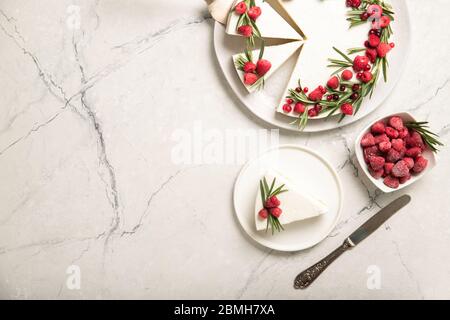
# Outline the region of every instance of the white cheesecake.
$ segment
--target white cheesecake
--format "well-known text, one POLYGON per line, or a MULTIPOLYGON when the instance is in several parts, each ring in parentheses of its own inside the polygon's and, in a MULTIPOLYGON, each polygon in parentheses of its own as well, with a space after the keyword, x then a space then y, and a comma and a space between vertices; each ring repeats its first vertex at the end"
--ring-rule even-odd
MULTIPOLYGON (((274 9, 269 3, 262 0, 255 0, 255 4, 261 8, 261 14, 256 21, 256 24, 260 33, 263 38, 283 39, 290 40, 302 40, 302 36, 279 14, 274 9)), ((240 0, 238 0, 232 5, 232 10, 229 14, 226 29, 226 33, 232 35, 241 36, 237 30, 237 26, 240 16, 233 9, 240 0)))
MULTIPOLYGON (((271 170, 264 175, 269 185, 271 184, 274 178, 276 178, 276 187, 285 184, 284 189, 289 190, 276 196, 281 202, 280 207, 283 212, 279 218, 279 222, 284 225, 320 216, 327 213, 329 209, 325 203, 308 194, 305 190, 295 185, 295 183, 274 170, 271 170)), ((259 186, 258 188, 255 204, 255 222, 257 231, 266 230, 267 224, 267 220, 260 217, 258 213, 263 207, 259 186)))
MULTIPOLYGON (((349 9, 342 1, 330 1, 302 0, 302 10, 295 11, 295 17, 301 25, 303 31, 308 35, 308 39, 305 43, 300 54, 298 61, 286 88, 280 97, 280 101, 277 107, 278 112, 294 117, 299 115, 293 112, 286 114, 282 109, 289 89, 295 89, 300 81, 302 87, 308 87, 310 92, 320 85, 325 86, 332 73, 336 70, 328 67, 329 63, 328 58, 344 59, 333 50, 333 46, 344 52, 349 48, 362 47, 363 43, 367 36, 369 29, 366 24, 354 27, 349 29, 349 25, 347 13, 349 9)), ((358 54, 364 56, 364 52, 358 54)))
MULTIPOLYGON (((300 49, 303 43, 302 41, 295 41, 284 44, 273 46, 268 46, 264 48, 263 57, 270 62, 272 66, 270 70, 264 75, 264 81, 267 81, 273 73, 274 73, 295 53, 300 49)), ((245 53, 241 53, 232 56, 233 62, 234 67, 238 74, 239 78, 249 93, 253 92, 258 88, 255 86, 244 85, 244 72, 236 66, 236 60, 241 56, 245 56, 245 53)), ((260 51, 259 49, 252 51, 253 63, 257 64, 256 63, 258 59, 260 51)))

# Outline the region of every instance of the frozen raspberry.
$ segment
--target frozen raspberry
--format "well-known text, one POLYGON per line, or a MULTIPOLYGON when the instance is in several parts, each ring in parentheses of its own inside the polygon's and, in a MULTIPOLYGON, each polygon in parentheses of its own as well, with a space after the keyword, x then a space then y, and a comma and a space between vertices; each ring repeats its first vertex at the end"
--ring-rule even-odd
POLYGON ((412 169, 414 166, 414 159, 409 157, 405 157, 404 156, 403 161, 405 161, 408 167, 408 169, 412 169))
POLYGON ((252 85, 258 80, 258 76, 252 73, 245 73, 244 76, 244 83, 247 85, 252 85))
POLYGON ((423 140, 421 136, 418 132, 414 131, 405 139, 406 141, 406 145, 409 147, 415 147, 424 148, 424 144, 423 140))
POLYGON ((345 104, 342 104, 340 108, 342 113, 346 115, 352 115, 353 113, 353 107, 352 105, 348 103, 343 103, 345 104))
POLYGON ((324 94, 323 90, 319 87, 315 89, 308 95, 308 98, 312 101, 320 101, 322 98, 324 94))
POLYGON ((362 75, 360 80, 364 83, 369 83, 373 78, 373 74, 369 71, 364 71, 362 74, 362 75))
POLYGON ((384 168, 385 174, 389 175, 392 171, 393 166, 394 168, 394 163, 388 162, 386 162, 384 166, 384 168))
POLYGON ((361 146, 364 147, 368 147, 373 146, 375 145, 375 141, 374 137, 371 133, 367 133, 362 137, 361 142, 361 146))
POLYGON ((368 40, 370 47, 375 48, 380 44, 380 39, 377 35, 373 34, 370 34, 368 40))
POLYGON ((371 132, 375 134, 381 134, 385 133, 385 124, 381 121, 379 121, 374 124, 373 124, 371 128, 371 132))
POLYGON ((255 21, 261 14, 261 8, 258 6, 252 6, 248 11, 248 15, 251 19, 255 21))
POLYGON ((256 71, 259 76, 263 76, 270 70, 272 66, 270 62, 269 61, 264 59, 261 59, 257 62, 256 67, 256 71))
POLYGON ((238 28, 238 33, 245 37, 251 37, 253 34, 253 30, 252 26, 248 25, 243 25, 238 28))
POLYGON ((376 59, 378 56, 377 50, 372 48, 368 48, 365 53, 371 63, 373 63, 377 60, 376 59))
POLYGON ((276 196, 271 196, 273 197, 268 198, 265 203, 264 207, 267 208, 274 208, 279 206, 280 205, 280 201, 279 200, 276 196))
POLYGON ((367 7, 367 13, 372 17, 379 18, 382 16, 383 10, 381 6, 376 4, 372 4, 367 7))
POLYGON ((414 165, 413 170, 415 173, 419 173, 423 171, 427 166, 428 164, 428 160, 421 156, 420 156, 418 157, 417 157, 414 165))
POLYGON ((291 105, 286 103, 287 104, 284 104, 282 108, 285 113, 288 113, 292 111, 292 107, 291 105))
POLYGON ((371 168, 368 169, 372 177, 375 177, 373 178, 378 179, 382 177, 384 173, 384 170, 382 169, 378 170, 374 170, 371 168))
POLYGON ((389 17, 387 16, 382 16, 379 20, 379 24, 380 28, 384 28, 388 27, 391 21, 389 17))
POLYGON ((377 146, 371 146, 373 147, 364 148, 363 152, 364 156, 364 159, 366 163, 369 163, 369 158, 372 156, 378 156, 380 153, 377 146))
POLYGON ((356 56, 353 62, 353 68, 355 72, 359 72, 364 71, 368 64, 369 64, 369 60, 368 57, 364 56, 358 56, 360 55, 356 56))
POLYGON ((409 169, 407 163, 403 160, 401 160, 397 162, 392 169, 392 175, 399 178, 402 177, 403 177, 409 174, 409 169))
POLYGON ((269 211, 268 213, 267 209, 264 208, 262 209, 258 212, 259 217, 263 219, 266 219, 268 217, 269 211))
POLYGON ((418 147, 412 147, 414 148, 407 149, 405 153, 406 156, 408 157, 415 158, 421 155, 422 151, 422 149, 418 147))
POLYGON ((393 177, 389 175, 390 176, 386 176, 383 182, 384 182, 385 185, 391 188, 396 189, 399 187, 399 179, 395 177, 393 177))
POLYGON ((406 176, 399 178, 399 180, 400 184, 404 184, 405 183, 409 180, 411 179, 411 175, 409 172, 406 176))
POLYGON ((275 217, 278 218, 281 216, 282 212, 283 211, 279 208, 278 207, 274 208, 271 208, 270 210, 270 214, 275 217))
POLYGON ((393 48, 387 43, 380 43, 377 48, 377 51, 378 57, 382 58, 386 57, 387 53, 393 48))
POLYGON ((389 137, 386 134, 383 134, 375 136, 375 143, 378 144, 382 142, 390 142, 390 141, 389 137))
POLYGON ((246 3, 243 1, 239 2, 235 7, 235 12, 240 15, 244 14, 246 12, 247 8, 246 3))
POLYGON ((391 142, 393 148, 398 151, 401 152, 405 147, 404 141, 401 139, 392 139, 391 142))
POLYGON ((392 149, 387 153, 386 160, 388 162, 396 163, 399 160, 401 159, 401 153, 394 149, 392 149))
POLYGON ((249 61, 244 64, 243 71, 246 73, 251 73, 255 72, 256 68, 256 65, 252 62, 249 61))
POLYGON ((339 86, 339 80, 337 76, 333 76, 333 77, 329 79, 327 83, 327 87, 331 88, 332 89, 337 89, 339 86))
POLYGON ((349 70, 344 70, 341 75, 342 79, 346 81, 348 81, 352 79, 353 77, 353 73, 349 70))
POLYGON ((294 112, 301 114, 305 113, 306 107, 303 103, 299 102, 297 102, 294 107, 294 112))
POLYGON ((386 134, 389 138, 394 139, 398 138, 399 134, 398 131, 391 127, 386 127, 386 134))
POLYGON ((384 153, 387 153, 391 148, 392 147, 390 142, 381 142, 378 146, 380 151, 384 153))
POLYGON ((404 128, 403 120, 400 117, 394 116, 389 119, 389 125, 393 128, 399 131, 403 130, 404 128))
POLYGON ((377 156, 370 156, 369 158, 369 162, 372 169, 376 171, 380 170, 384 168, 385 160, 383 157, 377 156))
POLYGON ((399 134, 398 138, 403 139, 404 139, 409 135, 409 131, 408 128, 404 127, 406 128, 403 128, 400 132, 399 130, 399 134))

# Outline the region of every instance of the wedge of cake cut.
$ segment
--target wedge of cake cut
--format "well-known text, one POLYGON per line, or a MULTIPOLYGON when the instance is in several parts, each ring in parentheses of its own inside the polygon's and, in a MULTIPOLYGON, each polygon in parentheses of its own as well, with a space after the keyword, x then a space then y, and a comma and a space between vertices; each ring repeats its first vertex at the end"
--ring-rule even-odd
POLYGON ((212 17, 218 22, 225 25, 227 21, 232 6, 234 2, 234 0, 206 0, 206 1, 208 5, 208 9, 211 14, 212 17))
MULTIPOLYGON (((262 0, 255 0, 255 4, 261 8, 261 14, 256 21, 256 24, 260 32, 262 38, 284 39, 289 40, 302 40, 302 36, 295 30, 291 26, 284 18, 275 11, 269 3, 262 0)), ((232 5, 232 10, 229 14, 226 29, 226 34, 241 36, 237 30, 237 26, 240 16, 233 9, 240 0, 238 0, 232 5)))
MULTIPOLYGON (((265 82, 274 73, 295 53, 299 50, 304 43, 301 41, 295 41, 284 44, 265 47, 263 53, 263 59, 268 60, 272 66, 268 72, 263 76, 265 82)), ((250 93, 254 92, 259 86, 253 85, 248 85, 244 84, 244 72, 236 66, 236 62, 239 57, 244 57, 246 53, 241 53, 232 56, 234 66, 242 83, 248 91, 250 93)), ((260 53, 260 49, 256 49, 251 52, 251 55, 253 58, 252 62, 256 64, 260 53)))
POLYGON ((285 21, 289 23, 289 24, 297 33, 301 35, 304 40, 308 39, 307 38, 303 31, 299 26, 295 20, 290 14, 283 3, 279 0, 266 0, 266 2, 270 4, 275 11, 282 17, 283 17, 285 21))
MULTIPOLYGON (((293 181, 274 170, 270 170, 264 175, 269 185, 275 177, 277 186, 284 184, 284 189, 287 189, 287 191, 277 196, 281 203, 280 206, 283 212, 279 218, 279 222, 284 225, 320 216, 327 213, 329 209, 325 203, 308 194, 305 190, 297 186, 293 181)), ((266 230, 267 224, 267 220, 260 217, 258 213, 263 208, 259 186, 258 188, 255 203, 255 224, 257 230, 266 230)))

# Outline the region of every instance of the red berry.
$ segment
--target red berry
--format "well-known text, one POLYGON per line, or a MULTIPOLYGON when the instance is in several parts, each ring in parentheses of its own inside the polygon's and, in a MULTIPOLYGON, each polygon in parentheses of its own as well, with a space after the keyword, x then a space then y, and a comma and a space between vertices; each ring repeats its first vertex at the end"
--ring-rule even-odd
POLYGON ((369 63, 369 59, 365 56, 358 56, 360 55, 356 56, 353 62, 353 69, 357 72, 363 71, 368 64, 369 63))
POLYGON ((398 138, 399 133, 398 132, 398 131, 391 127, 386 127, 385 131, 387 136, 392 139, 394 139, 398 138))
POLYGON ((327 85, 329 88, 333 89, 337 89, 339 86, 339 80, 337 76, 334 76, 328 80, 327 85))
POLYGON ((329 94, 331 95, 327 95, 327 99, 326 97, 327 101, 332 101, 333 99, 333 95, 329 94))
POLYGON ((370 15, 366 12, 362 13, 360 16, 361 20, 365 21, 368 20, 368 19, 370 15))
POLYGON ((261 8, 258 6, 252 6, 248 11, 248 15, 251 19, 255 21, 261 14, 261 8))
POLYGON ((403 121, 400 117, 396 116, 394 116, 389 119, 389 125, 395 129, 399 131, 404 129, 404 126, 403 121))
POLYGON ((412 169, 414 167, 414 163, 415 163, 413 158, 407 157, 403 158, 403 161, 405 161, 408 167, 408 169, 412 169))
POLYGON ((377 121, 379 122, 374 123, 371 128, 371 132, 375 134, 383 134, 385 131, 385 124, 381 121, 377 121))
POLYGON ((253 30, 252 26, 248 25, 243 25, 238 28, 238 33, 245 37, 251 37, 253 34, 253 30))
POLYGON ((352 79, 353 75, 352 71, 348 70, 345 70, 343 71, 341 76, 343 80, 348 81, 352 79))
POLYGON ((391 176, 386 176, 383 182, 384 182, 385 185, 391 188, 396 189, 398 188, 400 183, 399 184, 399 179, 391 176))
POLYGON ((278 218, 281 216, 282 212, 283 211, 279 208, 278 207, 274 208, 271 208, 270 210, 270 214, 275 217, 278 218))
POLYGON ((303 114, 305 112, 306 108, 304 104, 300 102, 295 103, 294 112, 301 114, 303 114))
POLYGON ((361 86, 358 84, 354 84, 352 87, 352 91, 356 92, 360 90, 361 86))
POLYGON ((285 113, 288 113, 292 111, 292 106, 289 104, 284 104, 282 108, 285 113))
POLYGON ((389 136, 388 138, 386 134, 381 134, 376 136, 375 137, 375 143, 378 144, 382 142, 390 142, 389 136))
POLYGON ((404 184, 405 183, 409 180, 411 179, 411 175, 409 172, 406 176, 399 178, 399 180, 400 184, 404 184))
POLYGON ((408 157, 415 158, 421 155, 422 151, 423 150, 419 147, 412 147, 414 148, 407 149, 405 153, 406 156, 408 157))
POLYGON ((262 209, 258 212, 259 217, 263 219, 266 219, 268 217, 269 213, 267 210, 267 209, 264 208, 262 209))
POLYGON ((387 53, 392 49, 390 45, 387 43, 380 43, 378 47, 377 48, 377 55, 382 58, 386 57, 387 53))
POLYGON ((256 69, 256 65, 252 62, 249 61, 244 64, 243 71, 246 73, 254 73, 256 69))
POLYGON ((267 208, 274 208, 280 206, 280 204, 281 204, 279 200, 276 196, 271 196, 273 197, 268 198, 265 203, 264 207, 267 208))
POLYGON ((358 99, 359 98, 359 94, 355 92, 351 94, 350 99, 354 101, 358 99))
POLYGON ((252 85, 258 80, 258 76, 253 73, 245 73, 244 76, 244 83, 247 85, 252 85))
POLYGON ((373 146, 375 145, 375 141, 374 137, 371 133, 367 133, 361 138, 361 142, 360 143, 363 148, 373 146))
POLYGON ((383 157, 379 156, 370 156, 369 158, 369 162, 370 166, 373 170, 377 171, 384 168, 385 160, 383 157))
POLYGON ((345 104, 342 104, 340 108, 342 113, 346 115, 352 115, 353 113, 353 107, 352 105, 348 103, 343 103, 345 104))
POLYGON ((397 162, 392 169, 392 175, 399 178, 404 177, 409 174, 409 169, 407 163, 403 160, 401 160, 397 162))
POLYGON ((323 89, 323 87, 319 86, 319 87, 312 91, 308 96, 308 98, 312 101, 320 101, 322 98, 324 94, 323 89))
POLYGON ((363 152, 364 156, 364 159, 366 163, 369 163, 369 160, 370 156, 376 156, 380 155, 380 153, 377 146, 371 146, 373 147, 364 148, 363 152))
POLYGON ((392 170, 393 166, 394 168, 394 163, 388 162, 386 162, 384 166, 385 175, 386 174, 390 174, 392 170))
POLYGON ((406 144, 409 147, 418 147, 423 149, 425 145, 421 136, 418 132, 414 131, 413 131, 410 136, 409 136, 405 138, 406 144))
POLYGON ((380 5, 372 4, 373 5, 369 5, 367 9, 367 13, 372 17, 379 18, 382 16, 383 10, 381 6, 380 5))
POLYGON ((361 80, 364 83, 369 83, 373 78, 373 76, 371 72, 369 71, 364 71, 362 75, 361 80))
POLYGON ((386 161, 389 162, 395 163, 399 160, 401 159, 401 155, 399 151, 396 150, 391 148, 391 150, 389 150, 386 157, 386 161))
POLYGON ((316 117, 318 114, 317 110, 314 108, 310 108, 308 111, 308 116, 311 117, 316 117))
POLYGON ((298 93, 301 93, 302 91, 301 87, 298 87, 294 90, 298 93))
POLYGON ((375 62, 378 55, 377 50, 372 48, 368 48, 365 53, 371 63, 373 63, 375 62))
POLYGON ((380 42, 380 38, 376 35, 374 34, 370 34, 368 39, 370 47, 375 48, 379 45, 381 41, 380 42))
POLYGON ((244 14, 246 12, 247 8, 246 4, 243 0, 242 2, 239 2, 235 7, 235 12, 240 15, 244 14))
POLYGON ((293 103, 293 99, 289 98, 287 98, 286 101, 287 104, 292 104, 293 103))
POLYGON ((262 76, 266 74, 271 68, 272 65, 271 64, 268 60, 262 59, 261 59, 257 62, 256 67, 256 71, 258 75, 262 76))
POLYGON ((345 85, 341 85, 340 87, 340 91, 342 92, 346 91, 346 86, 345 85))
POLYGON ((416 173, 420 173, 426 168, 428 164, 428 160, 421 156, 417 157, 414 165, 413 170, 416 173))
POLYGON ((359 81, 362 77, 363 73, 362 72, 358 72, 356 75, 356 77, 359 81))
POLYGON ((322 110, 322 106, 320 104, 316 104, 314 107, 314 108, 316 111, 318 115, 322 110))
POLYGON ((309 90, 308 87, 304 87, 303 90, 303 91, 305 94, 308 93, 309 90))
POLYGON ((334 101, 338 101, 339 99, 339 95, 337 94, 333 94, 333 99, 334 101))
POLYGON ((391 21, 389 17, 387 16, 382 16, 379 21, 379 24, 380 28, 385 28, 389 25, 391 21))
POLYGON ((379 145, 379 150, 383 152, 384 153, 388 153, 391 148, 392 147, 391 142, 381 142, 379 145))
POLYGON ((392 147, 396 150, 400 152, 403 150, 404 150, 405 146, 404 141, 401 139, 392 139, 391 141, 392 147))
POLYGON ((403 128, 403 129, 399 131, 399 137, 400 139, 404 139, 409 135, 409 131, 408 128, 404 127, 406 128, 403 128))
POLYGON ((382 169, 378 170, 374 170, 371 168, 368 169, 372 177, 375 177, 373 178, 378 179, 382 177, 384 173, 384 170, 382 169))
POLYGON ((395 47, 395 43, 391 43, 389 44, 391 48, 394 48, 395 47))
POLYGON ((318 89, 319 89, 321 93, 325 94, 327 91, 327 89, 320 85, 319 87, 318 85, 318 89))

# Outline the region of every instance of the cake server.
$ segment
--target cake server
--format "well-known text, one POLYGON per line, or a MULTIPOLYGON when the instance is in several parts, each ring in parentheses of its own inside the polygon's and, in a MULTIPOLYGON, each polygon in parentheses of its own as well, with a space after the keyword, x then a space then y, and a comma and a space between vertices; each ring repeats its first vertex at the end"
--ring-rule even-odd
POLYGON ((343 243, 343 244, 323 259, 302 272, 295 278, 294 285, 294 289, 305 289, 334 261, 344 252, 354 247, 366 238, 376 230, 392 216, 398 211, 409 203, 412 198, 408 195, 403 195, 392 202, 381 210, 367 221, 349 236, 343 243))

